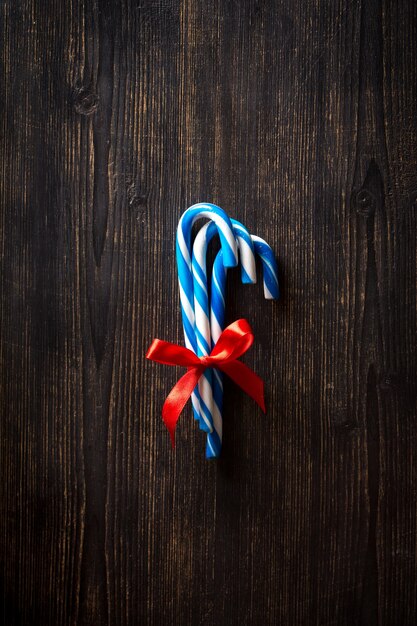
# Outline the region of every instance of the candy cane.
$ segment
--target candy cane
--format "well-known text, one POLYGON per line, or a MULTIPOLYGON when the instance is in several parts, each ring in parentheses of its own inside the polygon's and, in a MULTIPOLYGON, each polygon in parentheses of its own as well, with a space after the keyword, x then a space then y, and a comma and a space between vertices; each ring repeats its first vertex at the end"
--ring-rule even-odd
MULTIPOLYGON (((195 291, 195 322, 196 331, 199 337, 204 336, 204 347, 198 356, 207 355, 218 339, 224 327, 226 279, 227 271, 223 261, 223 253, 221 249, 215 259, 212 272, 210 314, 207 292, 206 255, 208 243, 216 233, 215 225, 209 222, 199 232, 194 242, 192 263, 195 291), (211 342, 208 338, 211 333, 211 342)), ((241 264, 242 283, 256 283, 255 260, 254 251, 259 255, 263 268, 264 295, 267 299, 277 299, 279 295, 278 275, 275 257, 272 250, 264 240, 255 236, 251 236, 245 227, 236 220, 231 220, 234 233, 238 242, 241 264)), ((221 373, 215 369, 206 371, 206 375, 199 384, 199 392, 205 407, 211 412, 214 429, 207 437, 206 458, 217 457, 220 453, 222 437, 222 420, 223 386, 221 373)), ((202 349, 200 344, 197 349, 202 349)))
MULTIPOLYGON (((195 332, 194 297, 194 289, 191 262, 191 233, 194 222, 201 218, 208 218, 216 224, 220 238, 224 267, 235 267, 238 262, 237 245, 230 220, 225 212, 218 206, 208 203, 198 203, 187 209, 181 217, 178 225, 176 241, 176 255, 182 316, 186 347, 197 354, 197 340, 195 332)), ((196 390, 192 395, 193 410, 195 418, 199 420, 200 428, 209 433, 213 431, 213 423, 211 414, 200 402, 199 394, 196 390)))
MULTIPOLYGON (((225 298, 227 271, 223 263, 222 253, 221 249, 215 259, 213 267, 211 285, 211 296, 210 323, 212 338, 212 347, 216 344, 225 326, 225 298)), ((274 253, 270 247, 264 240, 259 237, 251 235, 256 255, 260 258, 262 265, 264 295, 266 299, 279 299, 280 295, 278 276, 278 269, 274 253)), ((223 374, 214 368, 212 390, 214 402, 221 415, 223 407, 223 374)), ((222 422, 220 419, 220 429, 216 432, 221 446, 222 434, 222 422)), ((206 452, 207 458, 210 458, 211 450, 207 441, 206 452)), ((236 221, 232 220, 233 227, 236 228, 236 221)))
MULTIPOLYGON (((217 231, 216 226, 212 221, 200 228, 193 245, 192 264, 192 270, 194 282, 194 298, 195 328, 198 356, 206 356, 210 354, 211 350, 210 308, 208 298, 206 258, 207 245, 217 231)), ((213 371, 209 368, 200 379, 199 384, 200 407, 202 412, 210 416, 213 424, 213 431, 207 435, 207 456, 211 458, 219 455, 221 447, 221 429, 222 419, 221 414, 213 398, 213 371)), ((241 266, 241 278, 244 283, 256 283, 256 269, 254 247, 250 234, 241 224, 238 230, 234 228, 234 233, 238 243, 241 266)))

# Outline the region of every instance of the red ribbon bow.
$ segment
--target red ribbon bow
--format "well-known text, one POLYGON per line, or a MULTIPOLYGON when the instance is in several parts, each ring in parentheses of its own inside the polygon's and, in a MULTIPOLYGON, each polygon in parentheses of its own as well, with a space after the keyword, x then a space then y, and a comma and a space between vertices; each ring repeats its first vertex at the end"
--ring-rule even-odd
POLYGON ((249 349, 255 339, 248 321, 241 318, 230 325, 223 331, 209 356, 198 357, 195 353, 184 347, 158 339, 154 339, 146 354, 146 358, 167 365, 178 365, 187 367, 188 371, 180 378, 167 397, 163 406, 162 413, 163 420, 169 431, 173 447, 175 443, 175 428, 179 417, 186 403, 190 397, 205 369, 209 367, 216 368, 224 372, 251 397, 256 401, 265 413, 264 392, 264 384, 261 378, 243 363, 237 359, 249 349))

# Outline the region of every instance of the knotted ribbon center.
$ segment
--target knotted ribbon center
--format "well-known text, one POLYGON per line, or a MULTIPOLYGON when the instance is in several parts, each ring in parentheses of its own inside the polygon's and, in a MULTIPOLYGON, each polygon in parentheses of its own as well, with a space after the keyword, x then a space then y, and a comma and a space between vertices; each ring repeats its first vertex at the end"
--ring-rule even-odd
POLYGON ((251 327, 245 319, 239 319, 227 327, 220 336, 210 355, 199 357, 192 351, 184 347, 158 339, 154 339, 146 354, 146 358, 167 365, 179 365, 187 368, 187 373, 180 378, 166 398, 162 411, 163 420, 170 434, 173 448, 175 444, 175 428, 180 415, 204 371, 209 367, 218 369, 224 372, 254 400, 265 413, 264 392, 264 384, 261 378, 247 366, 238 360, 252 345, 254 338, 251 327))

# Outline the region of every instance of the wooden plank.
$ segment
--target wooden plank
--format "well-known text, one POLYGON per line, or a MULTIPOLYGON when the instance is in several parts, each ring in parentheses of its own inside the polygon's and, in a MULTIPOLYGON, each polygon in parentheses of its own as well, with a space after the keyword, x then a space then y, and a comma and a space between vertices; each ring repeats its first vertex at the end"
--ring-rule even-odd
POLYGON ((1 447, 0 546, 4 624, 193 624, 415 624, 417 615, 416 371, 417 9, 412 1, 380 3, 376 0, 203 2, 194 0, 69 2, 2 0, 3 131, 1 143, 1 447), (204 439, 187 409, 179 424, 175 454, 159 415, 163 401, 179 372, 145 361, 144 354, 153 337, 182 341, 174 260, 174 232, 182 210, 200 199, 216 202, 272 244, 279 258, 283 295, 280 303, 265 302, 260 287, 240 286, 238 272, 230 271, 228 320, 246 316, 255 330, 256 344, 245 360, 266 380, 268 411, 266 418, 232 383, 226 386, 223 456, 215 463, 204 459, 204 439))

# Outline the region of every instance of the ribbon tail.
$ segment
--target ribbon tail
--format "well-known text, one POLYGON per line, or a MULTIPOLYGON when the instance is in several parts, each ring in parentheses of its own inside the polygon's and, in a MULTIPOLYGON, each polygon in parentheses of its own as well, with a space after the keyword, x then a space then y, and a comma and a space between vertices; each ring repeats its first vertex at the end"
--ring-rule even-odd
POLYGON ((260 377, 241 361, 237 360, 227 362, 219 363, 216 367, 226 373, 228 377, 232 379, 247 394, 258 404, 264 413, 266 413, 264 394, 264 382, 260 377))
POLYGON ((167 396, 162 409, 162 418, 169 432, 173 449, 175 446, 175 430, 177 422, 181 413, 197 384, 199 379, 204 371, 205 367, 191 367, 178 381, 167 396))

